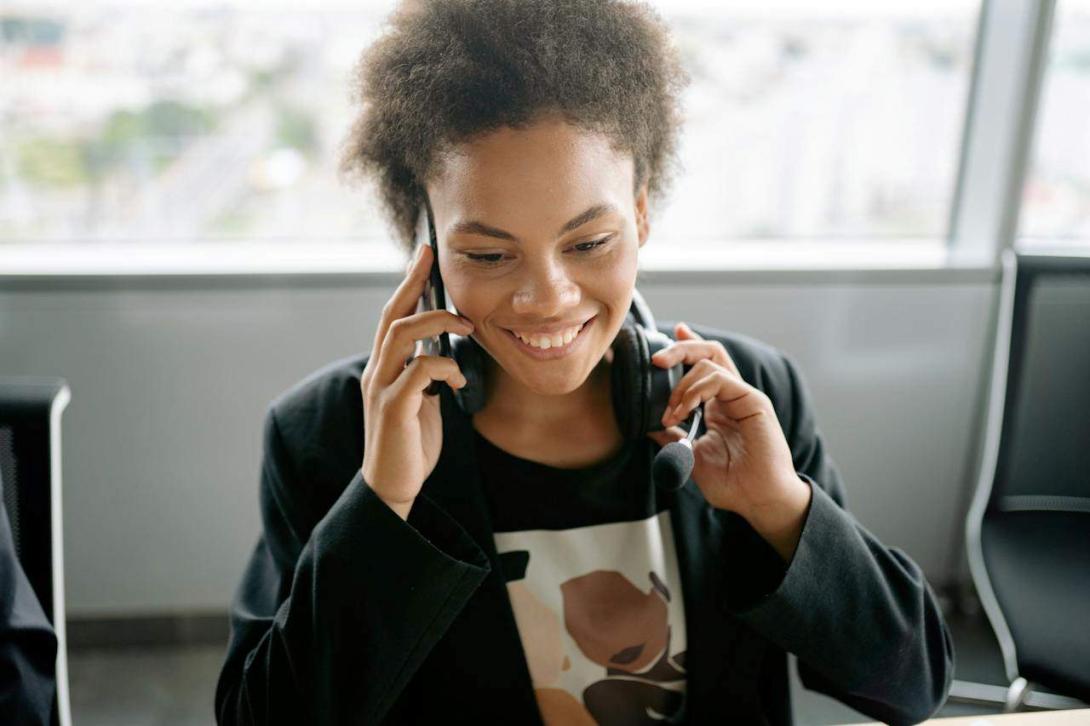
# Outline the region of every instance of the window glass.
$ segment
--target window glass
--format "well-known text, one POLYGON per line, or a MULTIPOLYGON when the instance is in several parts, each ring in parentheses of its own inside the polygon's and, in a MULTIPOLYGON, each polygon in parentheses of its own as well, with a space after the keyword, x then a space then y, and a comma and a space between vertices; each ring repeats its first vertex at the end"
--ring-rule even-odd
POLYGON ((0 12, 0 240, 212 240, 228 238, 265 239, 296 243, 315 238, 388 236, 372 198, 338 183, 336 149, 347 130, 351 114, 349 74, 362 48, 371 42, 394 3, 361 2, 313 8, 304 3, 184 2, 174 3, 109 4, 88 1, 40 11, 31 2, 0 12))
POLYGON ((1060 0, 1055 9, 1048 61, 1042 86, 1030 163, 1024 188, 1021 215, 1021 246, 1090 245, 1090 124, 1087 119, 1090 111, 1090 0, 1060 0))
POLYGON ((767 238, 790 240, 822 238, 876 242, 910 238, 945 238, 956 175, 979 9, 977 0, 891 2, 754 0, 709 3, 662 1, 656 4, 675 29, 694 79, 687 101, 687 134, 683 141, 684 172, 659 227, 684 239, 767 238))
MULTIPOLYGON (((0 241, 173 241, 259 240, 296 244, 315 239, 365 239, 388 245, 390 235, 376 201, 365 190, 341 187, 336 172, 337 150, 351 119, 349 76, 361 50, 375 38, 393 2, 318 4, 189 1, 173 3, 14 3, 0 9, 0 241)), ((667 206, 656 213, 653 235, 684 241, 764 238, 893 240, 944 237, 953 190, 979 0, 913 0, 909 2, 738 0, 729 3, 664 0, 654 4, 670 24, 694 80, 686 98, 681 167, 667 206)))

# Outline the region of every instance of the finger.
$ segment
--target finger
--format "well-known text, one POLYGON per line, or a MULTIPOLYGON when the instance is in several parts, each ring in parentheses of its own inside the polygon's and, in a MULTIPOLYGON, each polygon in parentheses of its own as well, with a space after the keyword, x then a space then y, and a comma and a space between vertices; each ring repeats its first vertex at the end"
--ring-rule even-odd
POLYGON ((694 363, 690 370, 685 373, 671 391, 664 410, 664 416, 671 413, 681 401, 682 394, 694 382, 703 378, 716 370, 726 370, 719 363, 707 358, 700 358, 694 363))
POLYGON ((675 326, 675 334, 681 339, 690 339, 703 340, 704 338, 691 329, 688 324, 682 321, 677 323, 675 326))
POLYGON ((761 391, 721 369, 689 384, 681 393, 680 403, 664 420, 664 425, 683 420, 701 403, 715 399, 722 404, 722 409, 728 418, 739 422, 758 414, 764 414, 771 410, 771 405, 767 396, 761 391))
MULTIPOLYGON (((722 358, 726 361, 725 366, 741 379, 741 375, 735 363, 723 344, 719 341, 707 341, 720 350, 722 358)), ((677 324, 676 329, 688 339, 699 340, 706 340, 690 328, 688 324, 683 321, 677 324)))
POLYGON ((450 332, 467 335, 473 330, 472 324, 447 310, 436 310, 418 313, 395 320, 390 326, 385 341, 379 352, 373 379, 380 387, 390 386, 406 366, 405 362, 411 355, 415 357, 418 340, 436 336, 443 332, 450 332))
POLYGON ((415 312, 418 302, 424 291, 424 284, 430 272, 432 256, 430 245, 421 245, 420 250, 412 263, 405 277, 383 308, 377 328, 372 351, 372 358, 378 357, 390 327, 397 320, 415 312))
POLYGON ((723 345, 718 341, 699 338, 691 339, 682 338, 655 353, 651 359, 654 364, 663 368, 668 368, 679 363, 691 365, 702 359, 710 359, 721 365, 740 377, 738 369, 723 345))
POLYGON ((398 319, 414 313, 424 292, 425 284, 431 271, 433 252, 430 245, 421 245, 417 254, 407 270, 406 275, 394 293, 384 306, 376 333, 374 351, 380 351, 391 325, 398 319))
POLYGON ((424 391, 433 380, 445 381, 454 389, 459 389, 466 385, 467 381, 454 360, 445 356, 421 356, 416 358, 403 369, 400 376, 385 390, 383 411, 402 421, 418 414, 424 395, 424 391))

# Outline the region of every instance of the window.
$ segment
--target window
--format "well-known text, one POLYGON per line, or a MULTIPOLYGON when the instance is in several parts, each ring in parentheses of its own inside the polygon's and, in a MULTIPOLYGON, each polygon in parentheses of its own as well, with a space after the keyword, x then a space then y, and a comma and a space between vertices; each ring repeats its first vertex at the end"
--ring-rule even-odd
POLYGON ((1023 192, 1019 242, 1021 247, 1054 246, 1090 246, 1090 126, 1087 122, 1087 113, 1090 108, 1090 0, 1058 0, 1053 21, 1051 43, 1041 94, 1031 158, 1023 192))
POLYGON ((0 239, 67 241, 202 241, 245 238, 293 243, 332 237, 380 238, 387 234, 371 199, 337 183, 335 150, 348 125, 351 111, 348 75, 362 48, 371 41, 394 3, 361 2, 335 9, 303 9, 305 5, 195 2, 173 4, 120 5, 88 2, 53 11, 32 11, 29 3, 0 13, 0 74, 5 78, 0 90, 0 239))
POLYGON ((979 1, 903 2, 751 0, 714 4, 662 0, 656 4, 674 28, 694 81, 685 103, 688 117, 682 149, 684 169, 658 227, 681 240, 737 238, 784 240, 822 238, 871 242, 926 238, 944 242, 954 187, 969 83, 979 1))
MULTIPOLYGON (((0 11, 0 242, 104 242, 218 244, 233 240, 290 246, 320 240, 366 241, 388 249, 390 235, 377 203, 362 190, 339 186, 335 153, 351 119, 349 73, 361 50, 376 37, 394 2, 357 2, 303 9, 294 5, 192 0, 171 5, 82 3, 37 10, 29 3, 0 11)), ((901 240, 945 243, 970 76, 979 0, 829 1, 743 0, 727 3, 657 0, 654 4, 671 25, 694 81, 685 101, 681 170, 667 205, 656 213, 653 235, 686 244, 749 240, 860 241, 873 247, 901 240)))

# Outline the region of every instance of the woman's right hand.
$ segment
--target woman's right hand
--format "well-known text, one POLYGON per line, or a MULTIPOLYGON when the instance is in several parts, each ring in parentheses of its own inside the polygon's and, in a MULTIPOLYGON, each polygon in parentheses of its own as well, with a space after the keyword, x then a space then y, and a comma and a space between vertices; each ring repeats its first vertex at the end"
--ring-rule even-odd
POLYGON ((427 396, 424 391, 433 380, 446 381, 452 388, 459 389, 467 384, 455 360, 445 356, 419 355, 406 365, 406 360, 416 352, 416 340, 439 335, 443 331, 467 335, 474 329, 469 321, 446 310, 415 312, 431 267, 433 254, 430 245, 423 245, 405 278, 383 309, 370 358, 361 376, 365 429, 364 456, 362 466, 363 479, 387 505, 405 519, 426 478, 434 470, 442 445, 442 426, 439 395, 427 396))

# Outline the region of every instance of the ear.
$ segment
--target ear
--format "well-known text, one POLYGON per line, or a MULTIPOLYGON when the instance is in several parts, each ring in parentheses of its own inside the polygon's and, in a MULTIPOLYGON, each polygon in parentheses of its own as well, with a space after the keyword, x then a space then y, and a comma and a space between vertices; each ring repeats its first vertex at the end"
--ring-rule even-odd
POLYGON ((635 201, 636 217, 639 245, 641 249, 648 239, 649 233, 648 198, 647 187, 646 183, 641 186, 635 201))

